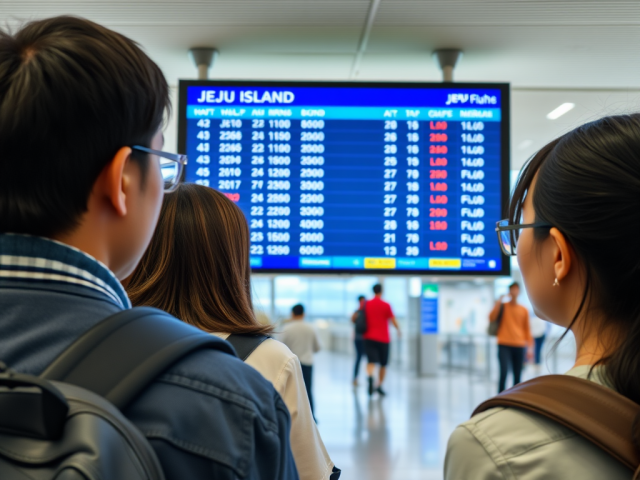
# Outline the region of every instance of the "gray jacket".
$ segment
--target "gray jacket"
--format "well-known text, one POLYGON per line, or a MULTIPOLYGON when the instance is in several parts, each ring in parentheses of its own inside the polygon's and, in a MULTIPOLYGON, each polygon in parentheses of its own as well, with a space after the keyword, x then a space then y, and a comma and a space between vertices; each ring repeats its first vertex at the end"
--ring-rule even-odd
MULTIPOLYGON (((565 427, 539 415, 512 408, 495 408, 478 415, 457 427, 449 439, 445 464, 445 480, 564 480, 569 479, 592 480, 629 480, 632 476, 631 471, 601 449, 565 427)), ((589 378, 590 365, 573 368, 568 374, 581 378, 589 378)), ((597 368, 590 380, 606 386, 597 368)))

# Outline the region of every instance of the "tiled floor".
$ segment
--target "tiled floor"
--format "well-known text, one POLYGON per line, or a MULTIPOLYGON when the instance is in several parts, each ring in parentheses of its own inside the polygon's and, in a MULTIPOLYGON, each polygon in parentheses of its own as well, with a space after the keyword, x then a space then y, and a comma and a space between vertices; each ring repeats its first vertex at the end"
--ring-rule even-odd
POLYGON ((366 393, 364 372, 361 371, 360 388, 354 389, 351 383, 352 361, 347 355, 324 352, 316 356, 314 371, 314 391, 317 416, 322 437, 333 460, 343 471, 343 480, 424 480, 441 479, 448 437, 457 424, 468 419, 475 406, 495 394, 496 384, 479 378, 470 378, 464 373, 450 374, 443 370, 437 378, 418 379, 415 373, 391 370, 386 383, 387 397, 381 398, 377 395, 370 399, 366 393))

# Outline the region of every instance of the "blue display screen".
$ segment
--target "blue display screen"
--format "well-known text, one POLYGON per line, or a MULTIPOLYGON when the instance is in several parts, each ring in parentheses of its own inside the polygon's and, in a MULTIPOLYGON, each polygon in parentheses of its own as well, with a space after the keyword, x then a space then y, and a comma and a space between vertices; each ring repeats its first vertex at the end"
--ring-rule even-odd
POLYGON ((182 81, 181 86, 180 146, 189 157, 185 180, 221 190, 244 211, 251 230, 251 265, 255 271, 363 272, 368 271, 507 274, 508 270, 494 232, 506 198, 508 157, 508 89, 506 85, 408 84, 334 84, 207 82, 182 81))

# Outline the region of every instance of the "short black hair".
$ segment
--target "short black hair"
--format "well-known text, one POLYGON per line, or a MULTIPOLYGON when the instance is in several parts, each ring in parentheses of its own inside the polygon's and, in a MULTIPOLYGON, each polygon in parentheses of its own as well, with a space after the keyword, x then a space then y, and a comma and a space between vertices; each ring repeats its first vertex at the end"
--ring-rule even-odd
POLYGON ((509 285, 509 289, 514 288, 512 287, 516 287, 520 288, 520 286, 518 282, 513 282, 513 283, 509 285))
POLYGON ((300 316, 303 315, 305 310, 303 305, 301 304, 297 304, 292 307, 292 314, 296 316, 300 316))
POLYGON ((381 284, 377 284, 373 286, 373 290, 374 294, 378 294, 382 293, 382 286, 381 284))
POLYGON ((358 301, 365 300, 366 298, 365 296, 361 295, 358 297, 358 301))
MULTIPOLYGON (((159 67, 130 39, 95 23, 78 17, 62 16, 28 23, 15 34, 0 30, 0 233, 22 233, 49 237, 72 230, 86 211, 90 193, 98 176, 120 148, 135 145, 149 146, 154 135, 162 125, 165 112, 170 106, 168 85, 159 67)), ((144 178, 148 157, 142 153, 133 157, 140 166, 144 178)))

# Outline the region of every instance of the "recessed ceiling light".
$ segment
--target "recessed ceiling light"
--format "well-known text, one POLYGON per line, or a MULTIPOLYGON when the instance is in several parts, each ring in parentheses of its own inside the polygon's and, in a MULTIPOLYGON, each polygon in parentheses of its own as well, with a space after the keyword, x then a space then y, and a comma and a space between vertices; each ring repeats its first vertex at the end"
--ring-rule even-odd
POLYGON ((565 114, 571 110, 575 107, 575 103, 564 103, 549 113, 547 114, 547 118, 551 120, 554 120, 560 117, 565 114))
POLYGON ((527 140, 525 140, 519 144, 517 148, 520 150, 524 150, 530 147, 533 143, 533 141, 529 139, 527 140))

